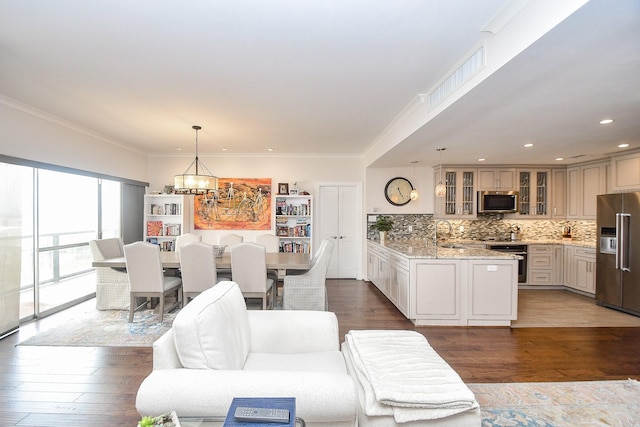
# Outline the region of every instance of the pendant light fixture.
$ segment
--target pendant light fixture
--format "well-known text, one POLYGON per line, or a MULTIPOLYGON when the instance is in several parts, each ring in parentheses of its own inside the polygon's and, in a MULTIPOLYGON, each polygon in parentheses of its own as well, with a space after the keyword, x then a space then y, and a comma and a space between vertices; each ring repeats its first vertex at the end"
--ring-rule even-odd
MULTIPOLYGON (((410 199, 413 201, 417 200, 419 197, 419 193, 417 189, 415 188, 411 191, 410 195, 410 199)), ((415 167, 417 162, 418 164, 418 161, 413 161, 411 162, 413 165, 413 177, 415 183, 415 167)))
POLYGON ((218 188, 218 178, 212 174, 206 166, 199 160, 198 153, 198 132, 202 127, 195 125, 191 127, 196 131, 196 143, 195 158, 194 160, 183 174, 175 175, 174 180, 174 188, 176 192, 195 193, 206 193, 210 191, 216 191, 218 188), (190 169, 195 165, 195 173, 190 173, 190 169))
POLYGON ((436 149, 440 154, 440 178, 439 182, 436 186, 435 189, 435 193, 436 197, 444 197, 446 194, 446 186, 443 184, 442 179, 442 151, 446 150, 446 148, 436 148, 436 149))

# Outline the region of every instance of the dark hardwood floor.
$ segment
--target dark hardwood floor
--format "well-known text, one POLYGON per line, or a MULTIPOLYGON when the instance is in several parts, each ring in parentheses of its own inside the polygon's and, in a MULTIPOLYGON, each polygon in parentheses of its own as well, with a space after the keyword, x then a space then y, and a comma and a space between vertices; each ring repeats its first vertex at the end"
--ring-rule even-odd
MULTIPOLYGON (((350 329, 412 329, 424 334, 435 349, 460 375, 465 382, 581 381, 586 380, 640 379, 640 328, 505 328, 415 327, 407 320, 369 283, 352 280, 328 280, 329 308, 338 315, 341 337, 350 329)), ((151 348, 32 347, 16 345, 45 325, 49 318, 22 326, 19 332, 0 340, 0 425, 39 426, 135 426, 139 416, 135 410, 135 396, 139 385, 152 368, 151 348)), ((54 316, 65 316, 64 312, 54 316)))

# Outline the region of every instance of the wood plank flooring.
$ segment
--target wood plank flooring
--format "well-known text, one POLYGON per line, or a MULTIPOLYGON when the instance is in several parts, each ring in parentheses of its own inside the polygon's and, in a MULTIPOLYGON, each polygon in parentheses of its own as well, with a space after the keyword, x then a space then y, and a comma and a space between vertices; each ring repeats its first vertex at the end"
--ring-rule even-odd
MULTIPOLYGON (((372 284, 354 280, 328 280, 329 309, 338 315, 341 336, 351 329, 407 329, 419 331, 466 382, 502 382, 640 379, 640 327, 505 328, 413 327, 372 284)), ((32 347, 16 345, 53 319, 44 319, 23 326, 19 332, 0 341, 0 425, 33 426, 94 426, 134 425, 140 417, 135 410, 135 396, 139 385, 152 368, 151 348, 32 347)), ((65 316, 64 312, 53 316, 65 316)))

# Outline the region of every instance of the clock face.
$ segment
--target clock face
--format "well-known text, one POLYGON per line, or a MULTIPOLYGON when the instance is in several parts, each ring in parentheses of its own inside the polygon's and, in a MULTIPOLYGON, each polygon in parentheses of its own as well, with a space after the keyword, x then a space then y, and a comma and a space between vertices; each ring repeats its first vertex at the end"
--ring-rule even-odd
POLYGON ((405 178, 399 177, 395 177, 388 181, 385 187, 385 196, 388 202, 393 205, 398 206, 402 206, 407 204, 411 200, 410 195, 413 187, 409 180, 405 178))

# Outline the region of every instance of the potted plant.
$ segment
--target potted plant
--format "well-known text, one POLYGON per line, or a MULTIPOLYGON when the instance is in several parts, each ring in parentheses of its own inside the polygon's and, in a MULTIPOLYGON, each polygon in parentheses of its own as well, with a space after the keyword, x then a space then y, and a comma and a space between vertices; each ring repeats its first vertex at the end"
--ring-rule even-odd
POLYGON ((174 410, 169 413, 165 414, 156 417, 148 416, 144 416, 138 423, 138 427, 179 427, 180 423, 174 410))
POLYGON ((393 221, 391 218, 383 216, 378 216, 377 220, 371 227, 379 231, 380 235, 380 243, 384 243, 386 237, 386 233, 393 228, 393 221))

